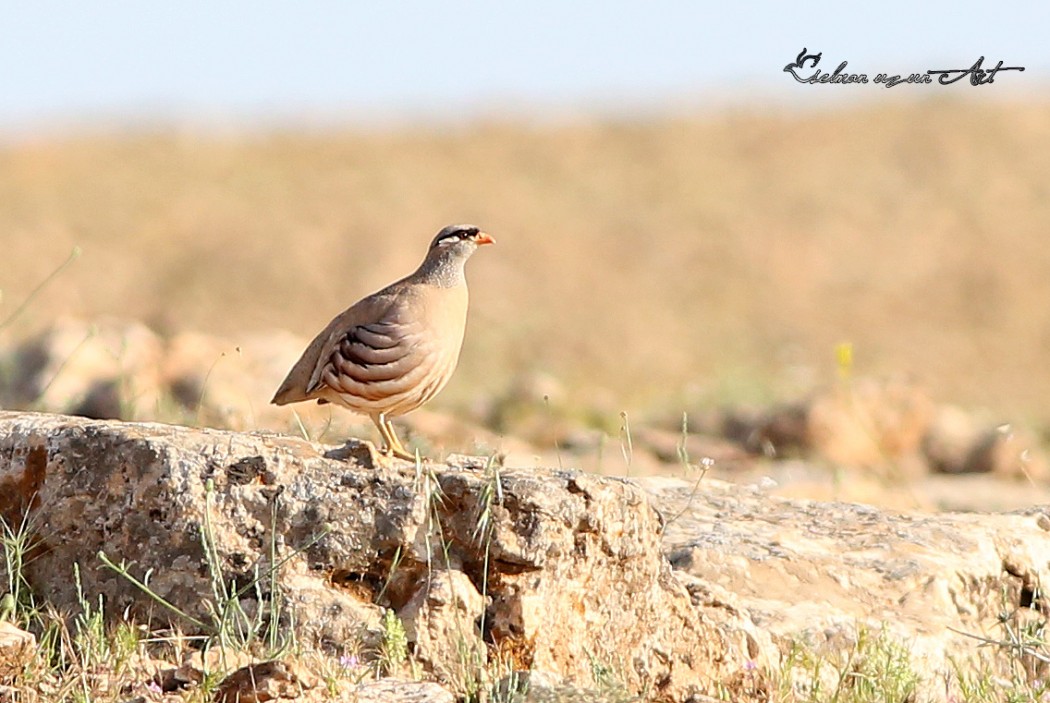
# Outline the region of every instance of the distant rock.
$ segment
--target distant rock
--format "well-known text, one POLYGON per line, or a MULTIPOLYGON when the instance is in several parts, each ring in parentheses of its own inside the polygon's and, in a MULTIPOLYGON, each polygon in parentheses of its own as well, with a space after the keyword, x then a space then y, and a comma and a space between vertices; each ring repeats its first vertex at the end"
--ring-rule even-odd
POLYGON ((371 424, 367 418, 311 404, 280 408, 268 404, 276 387, 305 347, 307 341, 283 331, 253 333, 229 339, 188 331, 163 338, 138 321, 110 317, 91 321, 63 317, 38 334, 6 350, 0 350, 0 408, 29 409, 103 419, 146 421, 164 420, 193 425, 222 427, 241 431, 264 429, 298 432, 301 428, 313 436, 346 437, 352 432, 368 431, 371 424))
POLYGON ((45 330, 11 350, 4 350, 0 371, 0 407, 30 407, 102 419, 143 419, 155 416, 163 391, 160 372, 164 351, 161 338, 142 323, 114 318, 102 318, 91 322, 62 317, 45 330))
POLYGON ((935 404, 920 387, 898 380, 855 379, 801 401, 763 409, 730 410, 723 413, 718 423, 707 422, 724 437, 767 459, 805 459, 841 468, 862 469, 885 479, 914 481, 931 472, 952 474, 984 473, 1043 482, 1050 479, 1050 462, 1039 439, 1027 429, 1008 425, 994 426, 955 406, 935 404))
POLYGON ((955 474, 988 473, 1002 477, 1044 482, 1050 479, 1050 464, 1041 443, 1029 430, 1009 425, 993 427, 979 421, 971 414, 953 406, 945 406, 939 409, 934 422, 923 441, 922 449, 932 470, 942 473, 955 474))
POLYGON ((752 450, 771 456, 807 456, 842 465, 859 466, 881 471, 892 470, 913 474, 924 470, 920 457, 920 446, 933 418, 934 403, 922 389, 912 384, 897 380, 882 381, 862 378, 850 381, 798 403, 787 404, 759 414, 739 418, 729 425, 731 435, 744 441, 752 450))
POLYGON ((934 403, 924 389, 911 383, 896 379, 884 381, 860 378, 844 384, 833 391, 814 398, 808 405, 807 420, 809 442, 814 452, 832 463, 877 468, 893 465, 892 470, 919 473, 923 470, 919 461, 920 446, 933 418, 934 403))
MULTIPOLYGON (((373 436, 374 428, 369 418, 329 405, 306 403, 280 407, 269 404, 273 394, 308 342, 285 331, 258 332, 227 338, 196 332, 181 332, 164 339, 139 322, 111 317, 91 322, 65 317, 52 323, 47 329, 7 350, 0 350, 0 408, 27 409, 101 419, 173 422, 241 431, 268 430, 307 435, 319 441, 342 441, 351 436, 373 436)), ((498 451, 526 464, 533 455, 542 455, 531 444, 426 408, 396 421, 409 438, 417 437, 424 451, 498 451)))
MULTIPOLYGON (((840 495, 862 497, 861 484, 870 484, 878 494, 878 482, 915 481, 931 472, 948 474, 979 473, 1038 482, 1050 481, 1050 461, 1039 437, 1022 427, 992 424, 956 407, 935 404, 921 387, 901 379, 852 378, 802 400, 766 408, 746 407, 692 412, 684 435, 677 419, 650 425, 637 422, 631 428, 610 399, 589 397, 587 407, 574 405, 562 383, 547 373, 522 373, 502 396, 478 399, 468 418, 425 408, 394 421, 411 446, 432 457, 454 452, 498 453, 508 465, 576 467, 612 475, 661 475, 713 462, 721 476, 753 474, 764 469, 755 462, 806 460, 825 477, 834 471, 864 471, 864 480, 851 482, 855 490, 840 495)), ((306 340, 281 330, 226 337, 182 331, 164 339, 137 321, 107 318, 89 322, 65 317, 9 350, 0 350, 0 407, 70 414, 99 419, 154 420, 243 431, 272 430, 329 442, 377 435, 368 418, 330 405, 307 403, 278 407, 268 404, 273 392, 306 345, 306 340)), ((823 488, 812 496, 829 497, 823 488)), ((784 474, 784 466, 767 473, 784 474)))
MULTIPOLYGON (((161 373, 165 386, 173 400, 178 403, 193 424, 243 431, 257 429, 291 430, 296 426, 292 409, 272 406, 269 402, 280 382, 306 346, 307 341, 282 330, 244 335, 236 339, 229 339, 193 332, 175 334, 167 343, 161 373)), ((308 425, 320 424, 332 416, 331 409, 324 409, 314 404, 301 404, 294 409, 308 425)))
POLYGON ((752 463, 752 456, 738 444, 727 439, 705 435, 670 431, 647 427, 640 427, 635 432, 634 444, 649 450, 665 464, 680 465, 687 464, 700 465, 706 462, 716 463, 730 471, 736 465, 752 463))
POLYGON ((990 473, 1005 477, 1043 483, 1050 479, 1050 464, 1039 440, 1028 430, 1005 425, 985 431, 968 454, 965 468, 967 472, 982 473, 990 473))

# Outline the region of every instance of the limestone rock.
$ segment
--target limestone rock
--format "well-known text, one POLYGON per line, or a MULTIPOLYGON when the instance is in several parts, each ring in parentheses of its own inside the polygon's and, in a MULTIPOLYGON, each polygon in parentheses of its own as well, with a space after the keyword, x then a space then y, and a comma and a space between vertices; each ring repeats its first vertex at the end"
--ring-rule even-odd
MULTIPOLYGON (((1048 607, 1041 585, 1050 581, 1050 511, 1039 506, 1008 514, 933 514, 885 511, 862 505, 787 499, 707 478, 694 482, 654 478, 619 480, 566 471, 502 469, 479 457, 455 457, 447 464, 378 463, 370 444, 327 447, 276 435, 221 432, 151 424, 129 424, 25 413, 0 413, 0 515, 17 525, 27 510, 38 540, 26 573, 37 593, 59 609, 75 612, 78 598, 67 572, 78 562, 85 593, 104 596, 108 611, 192 625, 160 609, 129 581, 91 556, 101 549, 139 579, 150 570, 149 587, 207 625, 217 568, 224 582, 254 586, 241 592, 241 608, 298 627, 301 637, 335 650, 355 642, 360 652, 375 651, 385 608, 401 613, 421 663, 442 680, 455 678, 451 639, 458 627, 471 657, 496 656, 501 666, 552 674, 551 690, 616 691, 679 703, 716 695, 744 701, 767 700, 772 690, 768 677, 797 640, 821 651, 846 651, 862 637, 862 629, 881 630, 907 644, 912 667, 922 673, 925 696, 938 701, 951 689, 951 661, 969 662, 978 648, 963 632, 998 639, 1004 610, 1041 621, 1048 607)), ((363 698, 387 683, 362 684, 363 698)))
MULTIPOLYGON (((377 463, 371 445, 353 442, 330 448, 289 437, 201 430, 166 425, 105 422, 30 413, 0 413, 0 511, 13 524, 29 509, 32 524, 40 526, 38 552, 26 572, 36 592, 60 609, 76 611, 78 598, 68 572, 78 562, 85 593, 104 597, 109 613, 129 612, 156 625, 169 618, 187 631, 209 626, 217 581, 237 586, 243 612, 295 622, 302 638, 337 647, 362 629, 372 630, 381 605, 404 611, 429 575, 448 568, 467 576, 474 590, 487 598, 484 636, 496 651, 512 651, 520 668, 542 668, 573 682, 591 683, 596 663, 616 669, 628 691, 647 690, 655 700, 684 701, 691 695, 714 691, 752 657, 733 627, 695 617, 689 594, 661 553, 661 519, 640 489, 628 482, 577 473, 485 468, 486 461, 453 467, 431 464, 421 471, 407 462, 377 463), (197 621, 165 612, 126 577, 100 565, 99 552, 140 580, 149 572, 149 588, 197 621)), ((457 575, 447 596, 428 603, 431 615, 462 598, 464 583, 457 575)), ((421 607, 416 609, 416 634, 435 631, 421 607)), ((467 596, 465 612, 476 613, 476 596, 467 596)))
POLYGON ((485 611, 486 601, 465 573, 456 569, 435 569, 418 585, 415 593, 398 613, 405 627, 408 640, 414 647, 414 655, 442 680, 456 680, 457 676, 477 669, 485 660, 485 650, 479 626, 485 611))
POLYGON ((966 461, 963 468, 965 473, 992 473, 1006 478, 1025 479, 1029 481, 1045 481, 1050 475, 1050 464, 1037 439, 1028 431, 1010 426, 1003 426, 985 431, 967 454, 966 461))
POLYGON ((920 474, 926 469, 920 460, 920 446, 933 418, 934 404, 921 388, 903 381, 860 378, 818 394, 803 402, 789 404, 761 413, 740 416, 727 425, 730 436, 742 439, 749 448, 770 456, 799 454, 820 458, 834 464, 881 470, 905 470, 910 474, 920 474))
POLYGON ((922 441, 921 449, 931 471, 951 474, 968 473, 968 459, 975 446, 980 442, 984 429, 972 414, 956 406, 947 405, 938 408, 927 432, 922 441))
POLYGON ((33 634, 24 631, 9 622, 0 620, 0 684, 12 684, 21 673, 24 667, 35 654, 36 650, 36 640, 33 634))
POLYGON ((364 682, 353 688, 349 694, 348 700, 358 703, 388 703, 395 701, 402 703, 454 703, 455 699, 451 693, 435 683, 410 681, 389 678, 385 678, 374 681, 364 682))
POLYGON ((713 464, 717 464, 729 471, 740 465, 749 464, 753 461, 752 457, 737 444, 725 439, 700 434, 675 432, 646 427, 640 427, 635 432, 635 445, 648 448, 665 464, 681 465, 686 458, 691 465, 696 465, 707 460, 713 464))
MULTIPOLYGON (((580 688, 566 684, 557 677, 539 670, 515 671, 501 679, 496 686, 494 699, 503 703, 633 703, 639 699, 621 690, 605 688, 605 690, 580 688)), ((701 703, 700 696, 696 695, 690 699, 690 703, 701 703)))
POLYGON ((192 332, 184 332, 176 335, 168 342, 161 368, 161 374, 174 399, 193 417, 196 423, 238 430, 263 427, 276 429, 285 426, 290 414, 268 404, 275 388, 305 345, 303 340, 284 332, 260 333, 233 340, 192 332))
POLYGON ((922 450, 932 470, 937 472, 953 474, 987 473, 1006 478, 1019 478, 1031 481, 1044 481, 1050 477, 1050 463, 1038 439, 1025 429, 1006 425, 995 427, 982 423, 971 414, 953 406, 945 406, 938 409, 935 419, 922 443, 922 450))
POLYGON ((142 323, 114 318, 104 318, 91 322, 64 317, 36 336, 24 342, 8 354, 6 379, 0 377, 0 404, 6 407, 34 407, 54 412, 62 412, 100 418, 141 418, 154 416, 161 394, 159 367, 164 347, 159 337, 142 323))
POLYGON ((270 661, 244 666, 225 677, 216 690, 215 697, 216 703, 265 703, 273 700, 298 698, 304 690, 313 688, 317 682, 303 675, 296 666, 280 661, 270 661))
POLYGON ((665 512, 675 516, 666 527, 664 545, 702 614, 718 611, 740 619, 785 650, 791 641, 803 641, 814 647, 845 647, 856 635, 860 625, 877 631, 884 627, 910 648, 914 666, 926 676, 928 686, 942 690, 952 671, 950 657, 965 663, 976 656, 975 642, 959 632, 999 639, 1000 613, 1016 609, 1042 614, 1047 606, 1040 585, 1050 579, 1050 520, 1042 507, 1011 514, 934 514, 885 512, 865 505, 786 500, 718 481, 706 481, 699 495, 688 482, 671 479, 639 479, 665 512))
POLYGON ((213 646, 204 651, 194 650, 183 659, 182 668, 188 668, 197 672, 197 678, 202 679, 207 676, 230 671, 250 666, 252 663, 250 655, 242 651, 232 648, 220 646, 213 646))

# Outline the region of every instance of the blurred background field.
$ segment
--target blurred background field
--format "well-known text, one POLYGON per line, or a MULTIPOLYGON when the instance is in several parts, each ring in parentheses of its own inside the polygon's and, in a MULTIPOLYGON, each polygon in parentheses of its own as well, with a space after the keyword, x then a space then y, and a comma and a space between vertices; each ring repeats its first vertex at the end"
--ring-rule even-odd
POLYGON ((25 334, 60 315, 114 315, 143 320, 162 332, 197 330, 230 338, 275 327, 309 337, 349 303, 415 268, 432 233, 447 222, 474 221, 493 233, 499 245, 470 262, 473 309, 461 368, 436 407, 454 408, 508 389, 522 374, 540 372, 558 379, 570 404, 609 411, 675 412, 705 404, 790 398, 836 378, 836 344, 850 342, 861 374, 907 374, 941 399, 990 409, 1005 418, 1050 422, 1050 376, 1043 365, 1050 347, 1050 252, 1050 104, 986 105, 950 100, 820 111, 769 112, 739 109, 716 115, 522 125, 510 121, 473 123, 454 129, 340 130, 217 137, 171 130, 134 134, 68 137, 8 145, 0 149, 0 246, 5 253, 2 309, 8 312, 78 246, 83 254, 39 295, 8 335, 25 334))

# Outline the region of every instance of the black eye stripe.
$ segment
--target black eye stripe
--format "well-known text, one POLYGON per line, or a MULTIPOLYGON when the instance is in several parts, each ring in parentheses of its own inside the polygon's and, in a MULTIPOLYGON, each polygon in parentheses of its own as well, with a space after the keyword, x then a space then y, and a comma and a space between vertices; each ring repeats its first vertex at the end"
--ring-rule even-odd
POLYGON ((481 234, 481 230, 475 226, 461 225, 459 226, 451 226, 444 228, 432 242, 430 247, 446 246, 452 243, 472 241, 481 234))
POLYGON ((438 243, 447 243, 466 240, 474 236, 474 233, 468 231, 466 232, 458 232, 450 234, 440 239, 438 243))

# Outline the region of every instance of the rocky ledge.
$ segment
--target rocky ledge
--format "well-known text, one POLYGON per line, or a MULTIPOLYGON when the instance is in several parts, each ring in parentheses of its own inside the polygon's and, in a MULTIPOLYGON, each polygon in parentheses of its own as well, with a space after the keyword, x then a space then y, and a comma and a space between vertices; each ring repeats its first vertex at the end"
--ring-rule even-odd
POLYGON ((978 655, 975 637, 1001 638, 1002 612, 1045 613, 1041 584, 1050 565, 1050 518, 1039 509, 1000 515, 897 515, 858 505, 797 501, 767 496, 759 489, 707 480, 692 484, 666 479, 623 480, 578 472, 515 469, 478 457, 451 457, 444 463, 381 462, 367 442, 326 447, 293 437, 0 411, 0 514, 9 526, 26 526, 35 539, 25 573, 34 593, 61 611, 78 612, 82 593, 104 601, 106 611, 189 632, 215 626, 221 601, 236 601, 235 613, 295 634, 299 642, 336 650, 353 641, 378 649, 388 609, 402 621, 413 658, 437 681, 454 689, 465 668, 498 659, 509 669, 529 670, 587 687, 600 671, 613 671, 629 692, 653 701, 697 701, 708 695, 763 701, 796 644, 827 651, 853 647, 866 629, 888 633, 907 646, 928 696, 945 697, 951 689, 953 667, 978 655))

